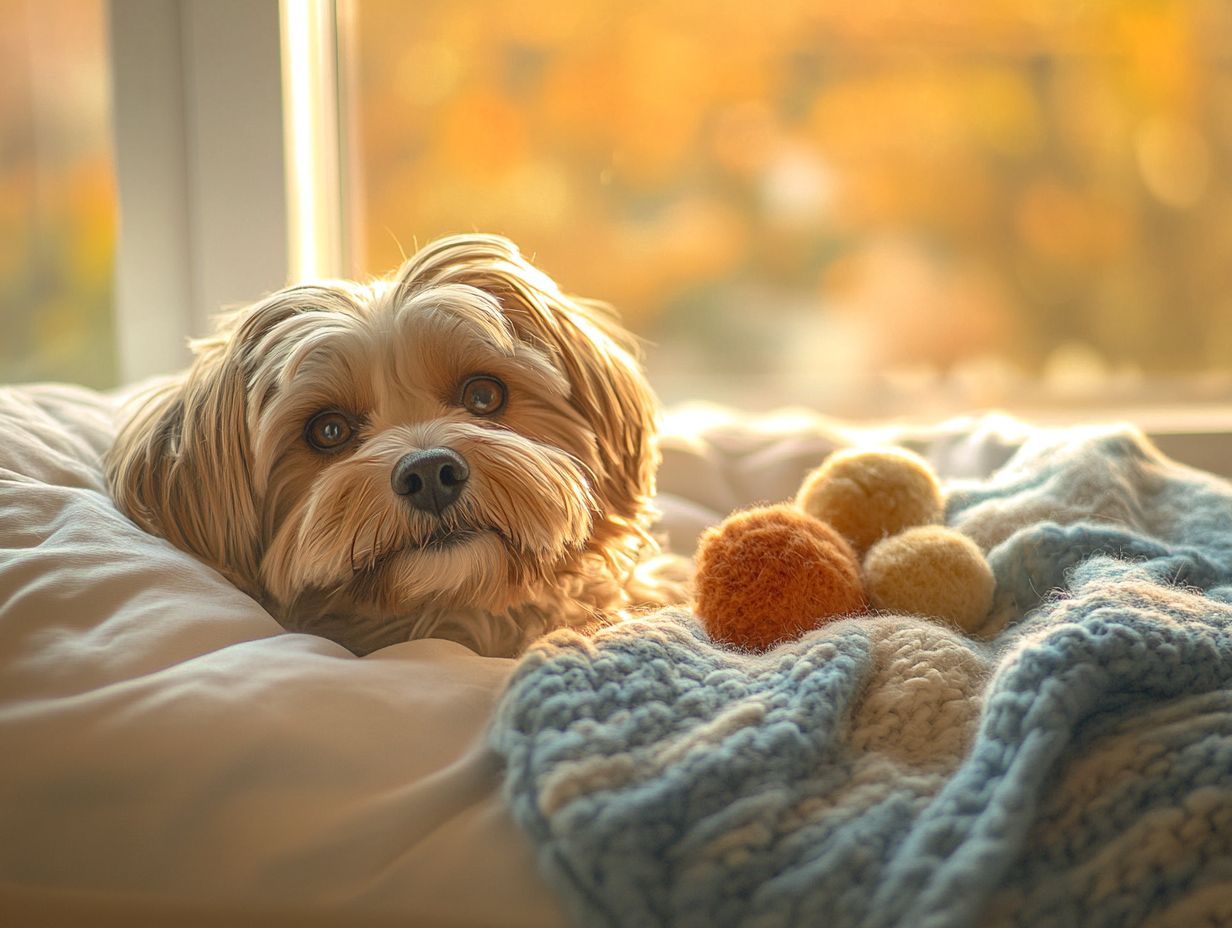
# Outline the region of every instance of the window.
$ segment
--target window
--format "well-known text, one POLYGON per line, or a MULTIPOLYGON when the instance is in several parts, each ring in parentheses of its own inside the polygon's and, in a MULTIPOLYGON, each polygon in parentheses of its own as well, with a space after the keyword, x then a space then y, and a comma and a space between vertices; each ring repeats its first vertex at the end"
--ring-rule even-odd
POLYGON ((993 5, 924 0, 855 4, 535 0, 515 5, 479 0, 387 0, 26 0, 9 18, 0 99, 6 157, 0 166, 6 239, 19 244, 0 260, 7 340, 0 347, 0 380, 58 377, 102 386, 182 366, 185 338, 203 333, 220 307, 249 300, 303 273, 380 275, 433 236, 472 229, 506 233, 569 290, 611 302, 645 340, 651 380, 667 402, 702 398, 757 409, 797 403, 838 415, 931 418, 996 405, 1037 418, 1129 416, 1174 428, 1226 430, 1232 384, 1232 15, 1223 0, 1011 0, 993 5), (78 141, 50 145, 53 115, 78 141), (114 249, 117 195, 125 232, 114 249))
POLYGON ((422 0, 411 17, 398 0, 357 0, 344 6, 343 83, 347 133, 351 271, 383 274, 416 245, 443 233, 475 229, 507 233, 569 290, 611 301, 647 340, 651 378, 668 401, 701 397, 761 408, 796 402, 843 415, 935 415, 994 404, 1025 410, 1227 403, 1232 393, 1232 9, 1224 0, 962 3, 940 0, 845 4, 600 1, 509 4, 479 0, 422 0))

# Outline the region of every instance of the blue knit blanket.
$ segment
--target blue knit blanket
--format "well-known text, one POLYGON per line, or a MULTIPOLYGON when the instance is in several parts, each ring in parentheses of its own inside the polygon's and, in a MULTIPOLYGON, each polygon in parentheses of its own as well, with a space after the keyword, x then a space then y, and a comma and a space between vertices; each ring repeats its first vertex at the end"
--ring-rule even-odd
POLYGON ((592 638, 561 631, 538 643, 516 667, 491 736, 505 762, 507 802, 537 849, 541 868, 580 925, 722 926, 1188 926, 1232 924, 1232 485, 1166 460, 1135 431, 1040 432, 989 480, 951 487, 946 518, 988 551, 998 582, 995 606, 981 635, 971 639, 915 617, 881 616, 840 621, 758 657, 713 647, 693 617, 677 609, 609 629, 592 638))

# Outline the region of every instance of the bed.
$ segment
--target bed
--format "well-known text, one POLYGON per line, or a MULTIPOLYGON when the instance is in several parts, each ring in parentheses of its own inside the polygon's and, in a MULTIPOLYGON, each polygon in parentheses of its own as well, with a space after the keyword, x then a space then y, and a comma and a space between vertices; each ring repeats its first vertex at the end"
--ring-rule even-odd
MULTIPOLYGON (((673 610, 585 642, 570 633, 549 639, 521 662, 477 657, 462 646, 434 639, 401 643, 359 659, 327 640, 284 631, 257 604, 190 557, 138 530, 109 503, 100 462, 112 434, 113 397, 63 385, 0 389, 0 835, 0 918, 7 924, 276 924, 549 926, 571 924, 796 924, 828 910, 835 924, 942 925, 1012 923, 1020 910, 1053 924, 1139 924, 1232 924, 1232 652, 1227 615, 1232 609, 1232 488, 1170 463, 1132 436, 1042 434, 1004 416, 955 421, 931 429, 858 431, 803 412, 751 418, 697 407, 667 417, 659 502, 669 548, 690 554, 700 531, 740 505, 788 496, 806 471, 837 446, 897 440, 925 454, 954 488, 949 516, 985 545, 998 572, 998 626, 980 643, 948 638, 934 649, 963 650, 973 695, 961 694, 959 734, 920 768, 883 747, 851 755, 852 716, 878 692, 873 668, 832 684, 840 711, 829 735, 799 746, 797 773, 756 759, 785 755, 759 725, 724 727, 749 699, 783 707, 755 680, 782 679, 784 654, 818 668, 919 622, 878 616, 878 633, 843 625, 756 660, 711 649, 689 614, 673 610), (995 821, 974 815, 975 838, 935 813, 965 808, 963 786, 998 788, 969 767, 995 761, 980 725, 1010 724, 988 712, 1016 659, 1061 625, 1082 627, 1082 614, 1049 619, 1091 579, 1136 591, 1124 608, 1186 631, 1166 644, 1172 657, 1202 672, 1144 693, 1123 682, 1062 723, 1083 733, 1013 768, 1042 782, 995 821), (1134 906, 1117 897, 1090 922, 1064 892, 1030 908, 1062 855, 1015 856, 1037 819, 1030 810, 1096 746, 1133 753, 1129 711, 1151 717, 1191 759, 1188 775, 1142 806, 1176 841, 1184 875, 1157 854, 1136 884, 1159 892, 1134 906), (593 702, 617 656, 664 670, 669 690, 681 667, 744 680, 721 705, 638 723, 635 704, 605 708, 593 702), (1095 509, 1074 503, 1058 523, 1053 490, 1079 474, 1028 467, 1031 460, 1055 463, 1086 440, 1130 451, 1088 476, 1091 487, 1115 477, 1095 509), (785 810, 851 786, 855 769, 866 784, 883 775, 914 785, 884 807, 868 799, 828 805, 848 817, 785 817, 785 810), (1073 555, 1032 573, 1028 532, 1042 523, 1058 527, 1054 550, 1073 555), (752 763, 743 773, 697 763, 698 731, 752 763), (588 756, 628 756, 624 778, 581 768, 588 756), (1139 548, 1116 536, 1065 536, 1070 525, 1126 529, 1139 548), (897 868, 874 866, 859 840, 884 840, 897 868), (899 810, 883 832, 850 829, 885 807, 899 810), (689 802, 725 782, 732 792, 715 807, 689 802), (1169 585, 1182 601, 1152 605, 1153 588, 1169 585), (684 808, 673 835, 651 827, 670 819, 684 808), (1177 733, 1191 716, 1203 722, 1184 739, 1177 733)), ((1128 783, 1130 765, 1092 782, 1150 794, 1149 772, 1128 783)), ((1054 687, 1046 673, 1014 691, 1022 695, 1054 687)), ((1082 856, 1105 846, 1084 831, 1082 856)), ((1062 709, 1074 694, 1056 690, 1062 709)))

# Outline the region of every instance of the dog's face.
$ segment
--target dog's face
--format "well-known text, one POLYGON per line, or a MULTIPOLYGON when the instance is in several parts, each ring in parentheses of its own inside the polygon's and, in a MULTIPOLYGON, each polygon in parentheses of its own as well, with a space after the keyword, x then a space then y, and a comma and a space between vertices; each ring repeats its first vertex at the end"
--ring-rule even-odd
POLYGON ((368 285, 339 284, 293 287, 228 317, 219 335, 197 344, 197 359, 185 376, 155 393, 124 427, 108 463, 115 499, 139 524, 209 562, 289 625, 333 636, 357 651, 428 633, 449 613, 514 616, 525 607, 594 612, 612 605, 626 573, 644 550, 654 469, 653 398, 621 332, 593 305, 567 298, 502 238, 465 235, 440 241, 417 254, 393 278, 368 285))

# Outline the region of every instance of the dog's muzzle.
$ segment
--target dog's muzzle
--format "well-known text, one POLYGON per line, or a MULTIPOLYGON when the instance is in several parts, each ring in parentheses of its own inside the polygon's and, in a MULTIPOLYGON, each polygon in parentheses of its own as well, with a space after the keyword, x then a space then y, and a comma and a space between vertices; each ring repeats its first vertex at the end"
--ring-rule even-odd
POLYGON ((391 482, 395 492, 406 499, 414 508, 439 516, 458 499, 469 478, 469 468, 464 457, 451 449, 441 447, 412 452, 401 458, 392 470, 391 482))

